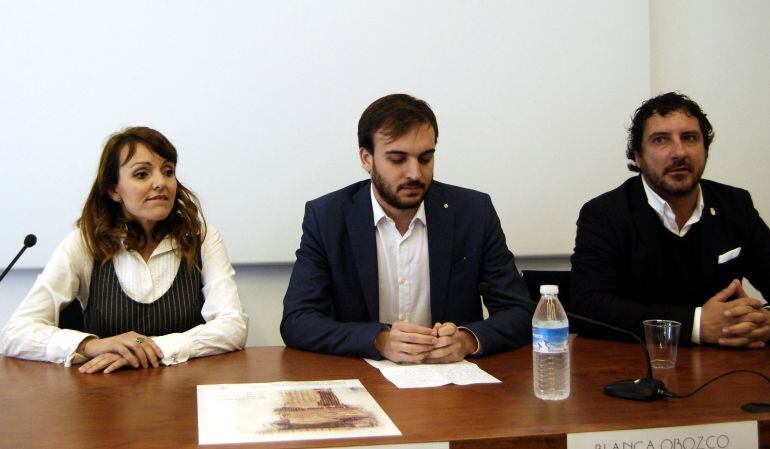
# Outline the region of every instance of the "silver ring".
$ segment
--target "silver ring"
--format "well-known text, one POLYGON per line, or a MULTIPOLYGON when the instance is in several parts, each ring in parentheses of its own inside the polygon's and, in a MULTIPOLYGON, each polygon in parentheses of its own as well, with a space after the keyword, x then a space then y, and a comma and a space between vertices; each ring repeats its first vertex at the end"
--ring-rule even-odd
POLYGON ((141 344, 145 342, 145 338, 143 337, 136 337, 135 341, 137 342, 135 343, 141 344))

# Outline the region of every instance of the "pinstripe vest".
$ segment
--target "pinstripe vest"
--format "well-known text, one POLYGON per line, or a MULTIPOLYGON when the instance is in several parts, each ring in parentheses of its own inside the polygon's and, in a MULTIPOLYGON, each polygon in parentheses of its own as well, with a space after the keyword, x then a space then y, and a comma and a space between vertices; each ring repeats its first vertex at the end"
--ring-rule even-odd
POLYGON ((200 269, 194 268, 190 273, 184 266, 184 261, 181 261, 175 278, 170 287, 160 298, 149 304, 140 303, 130 298, 122 289, 114 269, 113 260, 103 265, 94 263, 90 284, 89 300, 84 313, 84 331, 105 338, 132 331, 149 336, 156 336, 186 331, 205 322, 201 315, 202 306, 204 301, 200 269))

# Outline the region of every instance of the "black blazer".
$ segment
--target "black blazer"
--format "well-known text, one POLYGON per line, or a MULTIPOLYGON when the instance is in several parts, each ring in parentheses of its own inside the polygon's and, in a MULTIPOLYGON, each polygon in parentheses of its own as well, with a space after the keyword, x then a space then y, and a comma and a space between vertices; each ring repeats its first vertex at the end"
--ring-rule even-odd
MULTIPOLYGON (((672 299, 662 279, 661 262, 668 256, 662 249, 659 217, 649 205, 639 175, 629 179, 617 188, 586 203, 580 211, 574 252, 572 256, 572 297, 568 307, 574 311, 642 335, 642 321, 646 319, 671 319, 681 322, 680 343, 690 344, 693 323, 694 309, 727 286, 732 279, 746 277, 766 298, 770 298, 770 232, 754 207, 749 193, 745 190, 705 180, 701 180, 704 208, 699 223, 703 297, 672 299), (719 256, 738 247, 742 248, 738 257, 718 264, 719 256)), ((586 334, 618 338, 607 331, 586 327, 586 334)))
MULTIPOLYGON (((287 346, 318 352, 358 357, 381 358, 374 344, 376 336, 385 325, 379 323, 378 274, 377 253, 370 190, 371 183, 367 179, 307 203, 300 246, 284 302, 281 334, 287 346)), ((487 296, 484 301, 490 316, 484 321, 477 283, 484 281, 497 288, 527 297, 527 290, 516 268, 513 255, 507 248, 499 220, 488 195, 434 181, 424 199, 428 236, 431 316, 434 322, 452 322, 469 328, 479 339, 484 355, 525 345, 531 340, 531 308, 527 305, 487 296)))

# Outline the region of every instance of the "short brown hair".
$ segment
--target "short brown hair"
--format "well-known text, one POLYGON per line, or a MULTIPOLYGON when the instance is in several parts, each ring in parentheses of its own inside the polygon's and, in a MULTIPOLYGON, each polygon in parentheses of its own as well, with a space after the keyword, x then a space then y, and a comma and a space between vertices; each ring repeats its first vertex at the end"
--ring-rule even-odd
POLYGON ((369 105, 363 113, 358 124, 358 138, 359 148, 364 148, 372 155, 374 151, 374 133, 381 132, 391 139, 396 139, 407 133, 417 124, 426 124, 432 126, 437 142, 439 134, 436 117, 428 104, 424 101, 406 94, 392 94, 381 98, 369 105))
MULTIPOLYGON (((118 185, 121 152, 124 147, 128 149, 126 160, 130 159, 136 151, 139 142, 161 157, 175 164, 177 163, 177 151, 168 139, 156 130, 145 127, 131 127, 110 136, 102 152, 96 178, 85 203, 81 217, 76 221, 88 249, 95 262, 103 264, 110 260, 124 245, 127 249, 140 250, 146 243, 146 236, 140 225, 125 219, 121 205, 113 200, 108 194, 118 185)), ((198 251, 205 236, 205 221, 201 212, 197 197, 177 180, 177 192, 172 210, 167 217, 156 225, 153 231, 153 238, 159 240, 168 235, 175 239, 176 249, 184 261, 187 269, 190 270, 197 265, 198 251)))

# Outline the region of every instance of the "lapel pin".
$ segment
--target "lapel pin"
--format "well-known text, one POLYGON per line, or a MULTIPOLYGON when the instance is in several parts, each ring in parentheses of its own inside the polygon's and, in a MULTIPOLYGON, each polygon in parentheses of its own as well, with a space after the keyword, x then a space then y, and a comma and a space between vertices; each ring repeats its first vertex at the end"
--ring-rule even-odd
POLYGON ((447 203, 444 203, 443 206, 446 210, 449 206, 447 203))
POLYGON ((716 212, 714 208, 712 208, 714 207, 710 208, 710 212, 712 216, 715 216, 716 214, 716 212))

